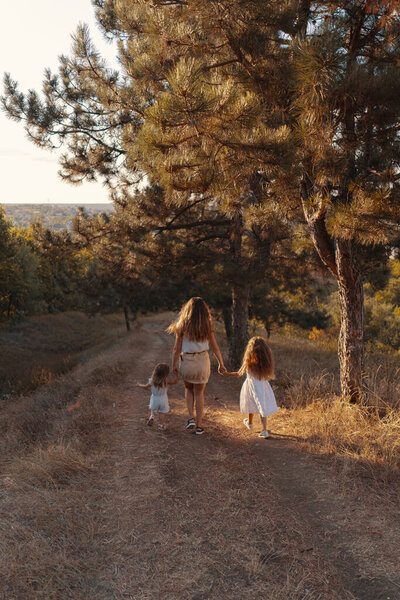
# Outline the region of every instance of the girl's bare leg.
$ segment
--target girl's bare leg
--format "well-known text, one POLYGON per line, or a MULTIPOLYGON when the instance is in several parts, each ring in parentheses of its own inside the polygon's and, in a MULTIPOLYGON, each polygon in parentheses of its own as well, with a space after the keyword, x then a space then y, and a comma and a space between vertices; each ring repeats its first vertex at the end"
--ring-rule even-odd
POLYGON ((194 397, 196 405, 196 427, 202 427, 202 423, 204 408, 204 390, 207 384, 193 384, 194 392, 194 397))
POLYGON ((253 414, 248 414, 248 421, 249 425, 252 425, 253 421, 253 414))
POLYGON ((193 419, 194 403, 194 384, 185 381, 184 383, 185 389, 185 397, 187 405, 189 417, 189 419, 193 419))
POLYGON ((260 419, 263 427, 263 431, 266 431, 267 429, 267 418, 260 415, 260 419))

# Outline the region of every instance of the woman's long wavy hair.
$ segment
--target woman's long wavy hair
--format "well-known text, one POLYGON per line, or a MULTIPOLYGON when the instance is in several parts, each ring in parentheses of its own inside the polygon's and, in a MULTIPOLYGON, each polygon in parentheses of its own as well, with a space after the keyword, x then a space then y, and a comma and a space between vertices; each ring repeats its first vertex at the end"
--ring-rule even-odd
POLYGON ((202 298, 198 297, 193 297, 185 304, 182 307, 178 317, 167 329, 168 333, 174 333, 179 335, 183 335, 192 341, 200 342, 210 338, 212 330, 212 317, 208 306, 202 298))
POLYGON ((170 371, 169 365, 165 363, 158 363, 155 367, 152 374, 151 379, 154 386, 158 388, 166 387, 166 381, 170 371))
POLYGON ((264 338, 256 336, 250 339, 246 348, 241 367, 239 371, 240 375, 244 375, 248 372, 258 379, 265 380, 274 379, 274 361, 272 353, 264 338))

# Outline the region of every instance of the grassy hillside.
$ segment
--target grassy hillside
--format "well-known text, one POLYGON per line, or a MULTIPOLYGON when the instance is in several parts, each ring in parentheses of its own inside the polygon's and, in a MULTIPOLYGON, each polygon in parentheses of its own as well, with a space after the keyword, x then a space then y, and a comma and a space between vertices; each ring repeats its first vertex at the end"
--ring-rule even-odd
POLYGON ((51 382, 55 375, 65 372, 107 346, 124 331, 121 319, 115 316, 102 316, 90 317, 81 313, 72 312, 60 314, 35 316, 10 324, 3 324, 0 328, 0 397, 13 393, 21 393, 34 389, 42 384, 51 382))
MULTIPOLYGON (((164 331, 172 315, 142 317, 132 333, 98 353, 100 328, 92 330, 96 345, 78 350, 79 365, 32 392, 15 398, 0 410, 0 449, 2 455, 0 509, 0 589, 9 600, 31 599, 110 600, 163 598, 252 600, 257 597, 279 600, 339 600, 396 598, 399 584, 397 557, 400 544, 400 528, 397 517, 400 452, 395 412, 389 406, 383 418, 374 410, 342 403, 334 394, 337 374, 335 353, 326 350, 322 352, 314 342, 273 336, 271 342, 277 362, 278 380, 273 384, 282 410, 267 421, 272 437, 262 441, 244 427, 237 407, 241 380, 218 376, 215 367, 206 389, 205 436, 194 436, 185 430, 186 412, 182 382, 169 391, 172 410, 165 433, 146 426, 148 392, 135 387, 136 380, 145 381, 157 361, 169 361, 173 340, 164 331)), ((77 325, 69 341, 75 340, 78 349, 79 327, 85 324, 83 315, 59 315, 57 325, 64 324, 64 336, 75 320, 77 325)), ((97 322, 104 328, 118 332, 119 323, 107 318, 97 322)), ((224 335, 217 324, 219 341, 225 346, 224 335)))

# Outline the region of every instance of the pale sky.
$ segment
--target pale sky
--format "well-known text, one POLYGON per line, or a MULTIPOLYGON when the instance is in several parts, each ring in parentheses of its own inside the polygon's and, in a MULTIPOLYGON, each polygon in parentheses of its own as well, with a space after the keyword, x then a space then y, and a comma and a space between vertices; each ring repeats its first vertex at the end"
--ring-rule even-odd
MULTIPOLYGON (((69 54, 72 42, 71 37, 80 22, 89 24, 92 39, 105 58, 112 62, 115 54, 111 45, 105 41, 95 22, 93 9, 90 0, 0 0, 1 18, 3 25, 0 32, 0 63, 1 93, 3 93, 3 72, 10 72, 13 79, 19 82, 21 92, 31 88, 40 90, 45 67, 50 67, 53 71, 57 68, 59 54, 69 54)), ((27 139, 22 123, 11 122, 0 109, 0 203, 58 203, 102 203, 108 201, 107 190, 99 183, 85 183, 78 187, 63 182, 58 175, 57 153, 40 149, 27 139)))

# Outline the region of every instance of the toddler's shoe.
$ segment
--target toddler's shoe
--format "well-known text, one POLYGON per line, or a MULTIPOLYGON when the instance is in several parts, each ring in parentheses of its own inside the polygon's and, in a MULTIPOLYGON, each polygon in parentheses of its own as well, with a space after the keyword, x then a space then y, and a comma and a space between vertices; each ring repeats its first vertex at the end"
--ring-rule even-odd
POLYGON ((258 435, 258 437, 262 438, 266 438, 265 439, 269 437, 269 434, 267 430, 265 430, 261 431, 258 435))
POLYGON ((250 430, 254 429, 253 428, 253 424, 250 424, 248 418, 244 418, 246 419, 243 419, 243 424, 246 425, 244 426, 250 430))
POLYGON ((153 415, 150 415, 147 421, 147 425, 150 426, 152 426, 154 421, 154 419, 153 415))

